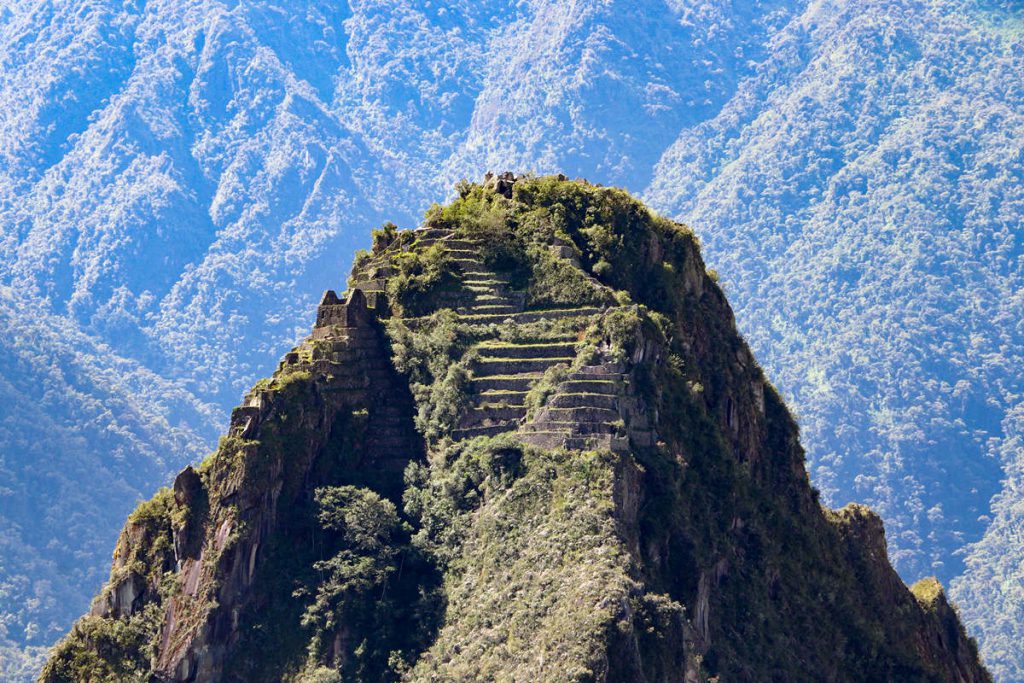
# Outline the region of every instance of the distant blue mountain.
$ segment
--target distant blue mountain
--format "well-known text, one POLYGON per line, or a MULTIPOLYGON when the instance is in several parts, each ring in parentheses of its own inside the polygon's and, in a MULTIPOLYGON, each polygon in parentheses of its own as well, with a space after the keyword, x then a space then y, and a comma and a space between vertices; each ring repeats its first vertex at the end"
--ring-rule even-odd
POLYGON ((211 448, 231 406, 309 326, 314 299, 327 287, 340 287, 353 250, 368 243, 368 228, 390 219, 408 228, 461 177, 477 178, 487 169, 562 173, 629 188, 665 214, 693 225, 736 306, 738 321, 769 374, 800 413, 812 478, 830 504, 865 501, 884 514, 894 563, 908 581, 933 573, 949 584, 999 681, 1024 681, 1024 372, 1024 11, 1017 2, 638 0, 427 3, 229 0, 15 0, 0 7, 0 663, 0 678, 20 679, 33 667, 24 648, 49 645, 81 611, 104 577, 116 532, 132 504, 211 448))

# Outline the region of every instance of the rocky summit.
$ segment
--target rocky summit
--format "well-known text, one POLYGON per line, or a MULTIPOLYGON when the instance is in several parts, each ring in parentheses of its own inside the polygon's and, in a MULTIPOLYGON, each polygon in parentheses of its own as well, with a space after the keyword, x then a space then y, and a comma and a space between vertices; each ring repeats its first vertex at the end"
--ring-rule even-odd
POLYGON ((989 677, 937 580, 925 578, 908 589, 889 564, 882 521, 861 505, 828 510, 808 480, 796 423, 736 330, 731 310, 690 229, 655 215, 624 192, 558 176, 517 178, 506 174, 459 185, 457 200, 430 208, 420 229, 400 230, 390 223, 373 233, 373 251, 358 253, 345 294, 325 293, 310 335, 245 396, 216 452, 132 513, 116 545, 110 581, 48 659, 41 681, 288 681, 296 682, 385 681, 989 681, 989 677))

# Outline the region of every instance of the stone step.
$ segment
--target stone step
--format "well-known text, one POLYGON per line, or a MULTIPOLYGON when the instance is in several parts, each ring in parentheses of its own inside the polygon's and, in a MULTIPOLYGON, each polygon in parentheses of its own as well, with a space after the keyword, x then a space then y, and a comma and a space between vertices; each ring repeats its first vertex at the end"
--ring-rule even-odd
POLYGON ((522 310, 515 300, 503 297, 499 297, 492 295, 487 295, 473 299, 465 305, 465 310, 470 311, 475 311, 482 310, 486 312, 497 313, 503 312, 498 310, 494 307, 500 307, 503 309, 510 309, 509 312, 516 313, 522 310))
POLYGON ((479 253, 482 247, 482 243, 478 241, 452 237, 445 240, 446 244, 452 249, 471 250, 479 253))
POLYGON ((449 240, 442 242, 447 248, 448 253, 454 258, 459 259, 468 259, 477 262, 482 262, 482 258, 480 254, 480 247, 454 247, 449 240))
POLYGON ((508 390, 487 390, 475 395, 471 398, 483 403, 487 403, 496 404, 505 403, 509 405, 524 405, 526 396, 529 392, 525 390, 520 391, 508 390))
POLYGON ((572 423, 580 425, 590 423, 610 423, 621 419, 621 415, 615 410, 599 407, 584 406, 580 407, 545 407, 538 417, 538 422, 572 423))
POLYGON ((494 271, 490 270, 483 266, 482 262, 476 263, 462 263, 456 261, 460 267, 461 274, 467 278, 471 277, 478 278, 492 278, 498 274, 494 271))
POLYGON ((530 341, 522 343, 527 344, 563 344, 571 346, 574 350, 579 341, 579 335, 571 332, 567 333, 558 331, 549 331, 539 330, 529 334, 530 341))
POLYGON ((424 237, 417 240, 414 246, 416 249, 425 250, 434 245, 440 242, 446 242, 446 240, 439 238, 428 237, 424 237))
POLYGON ((502 433, 514 431, 518 426, 518 422, 511 422, 506 424, 501 424, 454 429, 451 433, 453 440, 458 441, 464 440, 481 436, 494 436, 502 433))
POLYGON ((496 391, 506 391, 527 392, 534 383, 542 377, 542 373, 524 373, 516 375, 495 375, 484 377, 475 377, 470 381, 475 392, 496 391))
POLYGON ((517 298, 513 294, 503 287, 482 286, 474 285, 467 285, 463 283, 463 289, 474 294, 477 298, 486 297, 497 297, 502 299, 509 303, 517 303, 517 298))
POLYGON ((592 365, 583 367, 570 379, 614 378, 613 379, 625 378, 625 366, 620 362, 615 364, 592 365))
MULTIPOLYGON (((507 320, 520 324, 536 322, 542 320, 554 320, 577 319, 581 328, 590 322, 591 317, 600 313, 600 309, 593 308, 529 310, 511 314, 485 314, 459 313, 460 322, 479 325, 500 324, 507 320)), ((414 328, 422 322, 429 319, 427 317, 409 317, 404 319, 409 328, 414 328)))
POLYGON ((461 279, 464 285, 473 286, 486 286, 503 287, 508 286, 510 281, 497 273, 489 273, 490 277, 486 275, 479 275, 467 276, 461 279))
POLYGON ((570 364, 574 357, 528 358, 494 358, 482 357, 474 363, 474 374, 478 377, 484 377, 490 375, 508 375, 528 373, 542 373, 550 366, 557 363, 563 363, 570 364))
POLYGON ((617 395, 623 393, 624 387, 622 382, 608 379, 569 379, 559 385, 559 391, 570 394, 585 393, 613 395, 617 395))
POLYGON ((460 309, 460 311, 473 312, 473 314, 480 314, 484 315, 495 314, 514 314, 519 312, 520 308, 513 304, 486 303, 488 304, 471 305, 460 309))
POLYGON ((419 228, 414 231, 416 235, 421 242, 424 239, 441 239, 452 238, 455 234, 454 230, 446 228, 419 228))
POLYGON ((521 323, 535 322, 541 320, 553 320, 569 318, 584 318, 599 314, 602 310, 592 307, 584 308, 548 309, 542 311, 534 310, 521 312, 514 314, 460 314, 460 318, 465 322, 475 324, 501 323, 506 319, 510 319, 514 322, 521 323))
POLYGON ((459 424, 460 428, 501 423, 516 422, 522 419, 526 414, 526 408, 522 406, 506 406, 484 405, 466 410, 461 417, 459 424))
POLYGON ((516 438, 522 442, 546 449, 553 449, 562 448, 570 437, 566 433, 557 431, 544 432, 540 431, 535 431, 525 432, 521 431, 517 433, 516 438))
POLYGON ((484 284, 478 284, 463 280, 462 283, 462 287, 467 290, 475 293, 484 294, 492 294, 499 295, 504 294, 505 290, 504 286, 500 285, 484 284))
POLYGON ((543 420, 539 420, 522 426, 522 432, 562 432, 568 435, 615 434, 620 430, 618 426, 605 422, 586 422, 543 420))
POLYGON ((501 305, 512 306, 516 304, 515 300, 511 297, 495 293, 492 291, 486 291, 484 292, 476 292, 473 299, 474 305, 482 306, 489 305, 501 305))
POLYGON ((475 281, 463 280, 461 284, 463 288, 469 291, 480 293, 491 293, 518 298, 522 298, 522 294, 511 289, 511 287, 504 283, 497 283, 485 281, 475 281))
POLYGON ((617 410, 619 401, 618 396, 614 394, 604 393, 557 393, 550 397, 546 405, 550 408, 579 408, 586 407, 617 410))
POLYGON ((575 356, 575 344, 569 343, 559 343, 504 344, 484 343, 475 347, 480 353, 488 358, 562 358, 575 356))

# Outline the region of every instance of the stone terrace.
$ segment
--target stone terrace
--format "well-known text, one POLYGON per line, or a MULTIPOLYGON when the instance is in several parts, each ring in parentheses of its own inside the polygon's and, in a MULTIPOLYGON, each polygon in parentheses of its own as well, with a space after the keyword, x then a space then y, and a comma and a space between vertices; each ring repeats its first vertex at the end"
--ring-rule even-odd
MULTIPOLYGON (((423 250, 438 244, 445 247, 456 265, 462 287, 461 292, 441 302, 458 314, 460 322, 477 325, 512 323, 523 324, 558 321, 549 333, 532 334, 529 342, 517 343, 490 339, 477 343, 468 351, 473 354, 469 403, 450 436, 455 440, 512 432, 525 442, 548 448, 593 449, 627 449, 631 441, 638 446, 653 445, 655 438, 632 393, 629 376, 624 368, 603 365, 581 367, 558 386, 545 405, 527 421, 526 396, 548 369, 556 365, 571 366, 576 359, 578 339, 603 311, 594 307, 525 309, 525 293, 513 290, 507 276, 488 267, 481 255, 481 243, 448 230, 432 228, 413 231, 415 240, 402 236, 406 249, 423 250)), ((352 290, 361 289, 371 301, 383 301, 388 277, 394 274, 384 253, 363 263, 350 280, 352 290)), ((406 319, 413 329, 418 319, 406 319)))

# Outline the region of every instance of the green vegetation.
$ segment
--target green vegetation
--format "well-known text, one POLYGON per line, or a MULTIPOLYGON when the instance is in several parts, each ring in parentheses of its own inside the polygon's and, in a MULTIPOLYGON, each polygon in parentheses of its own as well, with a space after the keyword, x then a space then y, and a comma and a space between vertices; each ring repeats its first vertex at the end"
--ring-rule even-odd
POLYGON ((439 290, 457 288, 458 282, 451 258, 446 249, 441 245, 434 245, 422 252, 410 251, 396 252, 390 260, 397 273, 388 280, 387 293, 392 306, 399 312, 408 316, 426 315, 433 307, 434 297, 439 290))
POLYGON ((372 252, 375 256, 380 254, 395 242, 398 232, 397 226, 392 222, 387 222, 379 229, 372 230, 372 252))
POLYGON ((448 309, 442 309, 419 323, 414 333, 401 318, 391 318, 386 322, 388 334, 391 340, 393 359, 396 369, 407 376, 413 384, 428 385, 444 377, 452 360, 461 356, 468 346, 471 340, 455 313, 448 309))
POLYGON ((128 618, 110 619, 88 615, 76 623, 69 634, 57 647, 43 669, 40 680, 82 683, 147 683, 150 679, 150 662, 161 614, 160 607, 151 604, 145 610, 128 618))
POLYGON ((531 419, 547 402, 548 398, 556 391, 559 384, 567 378, 570 370, 569 366, 564 364, 556 364, 547 369, 541 379, 534 384, 526 395, 525 402, 527 409, 527 420, 531 419))
POLYGON ((474 358, 462 356, 472 338, 463 325, 457 323, 457 317, 450 309, 441 309, 420 323, 414 332, 400 319, 394 318, 388 321, 387 330, 391 340, 393 359, 396 369, 408 377, 411 389, 419 407, 416 419, 417 428, 431 443, 453 428, 466 400, 470 373, 468 368, 474 358))
POLYGON ((934 610, 940 599, 945 599, 945 595, 944 590, 940 582, 934 577, 926 577, 914 583, 910 588, 911 592, 920 604, 928 609, 934 610))
POLYGON ((301 620, 302 626, 309 631, 307 674, 299 680, 316 680, 316 676, 323 676, 321 664, 330 664, 341 673, 341 680, 362 681, 381 681, 382 662, 387 662, 389 650, 379 651, 381 645, 394 639, 394 633, 381 632, 389 621, 387 603, 377 599, 386 590, 388 581, 398 569, 398 560, 402 550, 402 536, 407 535, 393 503, 368 490, 351 486, 319 488, 316 494, 321 529, 338 535, 341 547, 332 557, 315 563, 314 568, 321 576, 312 601, 306 608, 301 620), (331 639, 341 633, 341 643, 332 644, 331 639))
POLYGON ((179 480, 180 502, 166 489, 134 514, 120 544, 153 585, 144 610, 122 619, 89 617, 69 637, 52 664, 84 676, 143 675, 156 645, 154 624, 140 619, 173 595, 183 627, 173 636, 183 642, 209 618, 234 624, 223 676, 255 682, 501 680, 796 680, 986 681, 975 660, 956 660, 949 647, 972 649, 934 580, 906 589, 887 563, 883 526, 866 507, 823 510, 807 479, 797 425, 740 338, 721 290, 705 272, 692 233, 653 215, 623 192, 546 177, 517 181, 511 199, 484 186, 464 184, 452 205, 430 209, 427 225, 455 231, 444 240, 481 239, 488 245, 487 264, 505 273, 538 320, 527 323, 476 323, 448 307, 460 286, 452 256, 439 243, 406 250, 422 237, 386 226, 376 233, 372 268, 390 268, 385 343, 377 327, 310 343, 266 386, 267 404, 251 439, 232 433, 189 482, 179 480), (178 575, 168 558, 188 528, 202 528, 202 566, 197 578, 178 575), (569 451, 526 445, 526 437, 573 420, 569 451), (503 423, 521 400, 531 421, 567 381, 586 387, 561 394, 549 422, 503 423), (591 425, 604 430, 614 451, 590 450, 582 435, 591 425), (401 436, 414 425, 426 447, 425 459, 395 448, 415 448, 401 436), (375 343, 399 375, 364 362, 375 343), (484 430, 466 428, 471 397, 485 415, 484 430), (355 352, 357 362, 323 369, 335 353, 355 352), (549 307, 601 306, 559 318, 549 307), (470 396, 481 380, 498 387, 470 396), (457 437, 507 429, 499 436, 457 437))
MULTIPOLYGON (((663 611, 641 609, 633 619, 620 613, 622 603, 656 605, 660 599, 645 595, 631 576, 629 554, 617 532, 617 512, 612 491, 622 469, 632 465, 613 454, 548 451, 527 447, 506 436, 451 445, 427 466, 410 466, 405 508, 421 526, 413 540, 446 569, 447 618, 436 640, 412 671, 413 680, 592 680, 609 671, 610 633, 621 633, 623 639, 651 637, 641 623, 645 618, 676 622, 660 632, 664 658, 682 657, 681 607, 662 596, 663 611)), ((618 680, 633 680, 636 672, 631 670, 618 680)))

